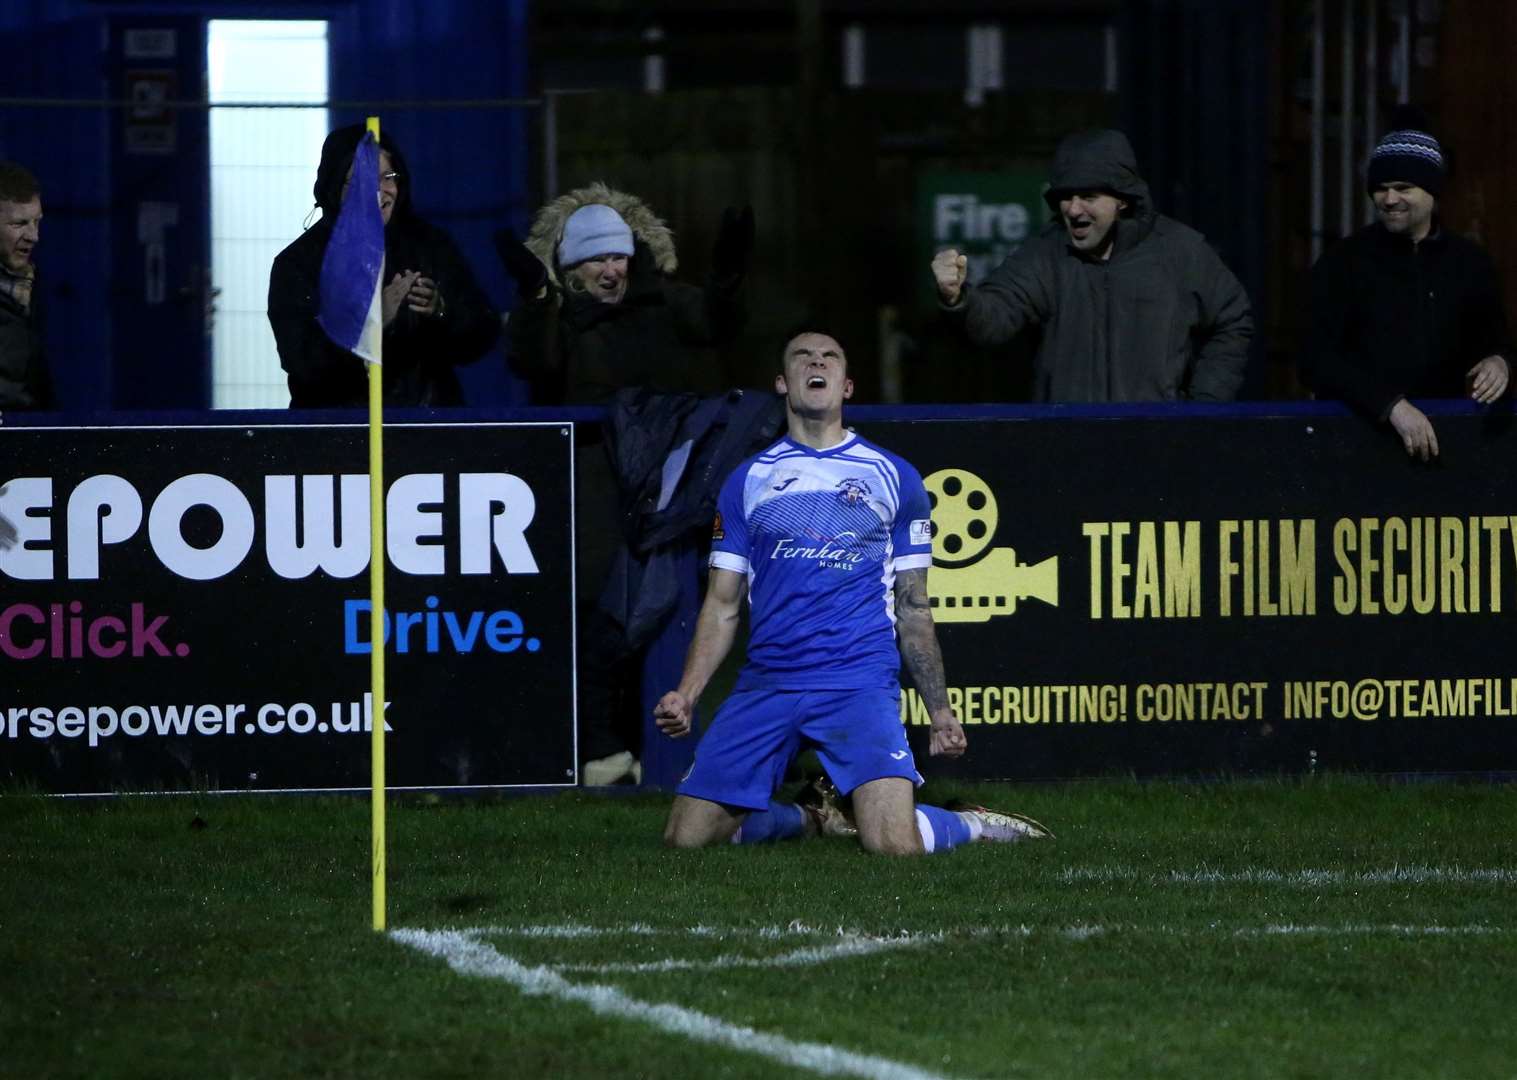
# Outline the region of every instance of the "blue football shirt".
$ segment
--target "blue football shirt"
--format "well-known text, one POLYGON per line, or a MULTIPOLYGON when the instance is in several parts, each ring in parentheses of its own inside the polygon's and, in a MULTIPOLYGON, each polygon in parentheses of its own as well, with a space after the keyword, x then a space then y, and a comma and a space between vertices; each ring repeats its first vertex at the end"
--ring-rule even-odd
POLYGON ((751 615, 747 660, 736 689, 897 688, 900 660, 895 636, 894 585, 896 572, 931 566, 930 503, 920 475, 908 462, 850 432, 840 444, 824 450, 811 449, 786 437, 732 472, 720 493, 710 566, 747 575, 751 615))

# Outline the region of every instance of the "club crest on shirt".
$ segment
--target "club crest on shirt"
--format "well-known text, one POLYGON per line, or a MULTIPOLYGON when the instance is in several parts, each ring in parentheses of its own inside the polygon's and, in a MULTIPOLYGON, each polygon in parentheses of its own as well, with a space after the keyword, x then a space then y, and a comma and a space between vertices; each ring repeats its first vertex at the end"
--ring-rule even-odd
POLYGON ((846 503, 853 504, 865 499, 872 493, 868 484, 864 479, 850 477, 839 481, 835 486, 839 491, 839 497, 846 503))
POLYGON ((712 540, 717 541, 724 539, 725 535, 722 516, 719 510, 715 515, 712 530, 712 540))

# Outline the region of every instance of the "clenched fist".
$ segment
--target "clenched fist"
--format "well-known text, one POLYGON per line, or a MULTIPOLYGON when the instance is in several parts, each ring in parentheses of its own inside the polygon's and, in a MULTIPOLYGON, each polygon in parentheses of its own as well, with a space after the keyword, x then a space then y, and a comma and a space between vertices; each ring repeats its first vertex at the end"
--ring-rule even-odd
POLYGON ((654 717, 659 730, 671 738, 681 738, 687 736, 691 729, 691 702, 677 690, 666 692, 654 708, 654 717))
POLYGON ((958 303, 967 274, 967 257, 959 253, 954 249, 947 249, 937 253, 932 262, 932 269, 940 296, 944 303, 951 306, 958 303))

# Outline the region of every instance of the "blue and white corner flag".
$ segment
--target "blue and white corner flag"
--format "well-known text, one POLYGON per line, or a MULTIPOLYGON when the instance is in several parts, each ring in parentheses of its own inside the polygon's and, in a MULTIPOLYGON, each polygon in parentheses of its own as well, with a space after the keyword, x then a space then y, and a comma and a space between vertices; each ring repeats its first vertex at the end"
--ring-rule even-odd
POLYGON ((382 317, 381 294, 384 265, 384 225, 378 202, 378 145, 372 134, 366 132, 356 148, 351 175, 323 260, 319 281, 319 304, 318 323, 333 343, 376 365, 381 362, 382 317))

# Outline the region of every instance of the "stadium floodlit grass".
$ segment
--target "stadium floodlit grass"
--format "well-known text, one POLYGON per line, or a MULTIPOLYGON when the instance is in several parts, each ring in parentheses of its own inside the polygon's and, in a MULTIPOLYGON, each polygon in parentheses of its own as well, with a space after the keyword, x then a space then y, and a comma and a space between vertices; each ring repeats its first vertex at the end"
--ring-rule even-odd
POLYGON ((363 799, 176 796, 79 802, 12 793, 0 798, 0 1073, 17 1076, 774 1077, 824 1074, 914 1077, 1511 1077, 1517 1057, 1517 790, 1508 785, 1401 783, 1330 777, 1278 782, 968 786, 926 795, 960 795, 1033 814, 1059 833, 1056 842, 980 846, 919 860, 872 859, 844 840, 669 853, 658 845, 665 798, 581 793, 491 800, 395 800, 390 811, 390 936, 369 930, 367 804, 363 799), (481 974, 459 975, 465 956, 494 958, 481 974))

